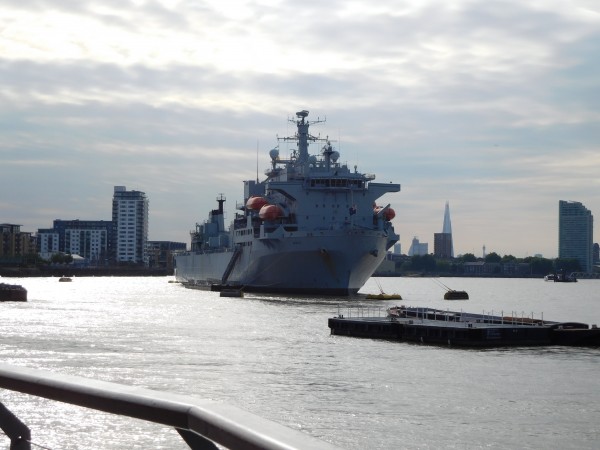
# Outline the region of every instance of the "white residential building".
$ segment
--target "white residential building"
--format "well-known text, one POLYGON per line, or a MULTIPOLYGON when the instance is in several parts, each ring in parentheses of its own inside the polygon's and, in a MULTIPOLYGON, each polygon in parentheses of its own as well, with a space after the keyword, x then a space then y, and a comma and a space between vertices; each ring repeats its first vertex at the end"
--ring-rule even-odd
POLYGON ((147 245, 148 233, 149 202, 144 192, 136 191, 127 191, 125 186, 115 186, 114 191, 112 213, 112 220, 115 225, 116 233, 114 238, 116 259, 119 262, 131 262, 141 264, 148 265, 147 245))

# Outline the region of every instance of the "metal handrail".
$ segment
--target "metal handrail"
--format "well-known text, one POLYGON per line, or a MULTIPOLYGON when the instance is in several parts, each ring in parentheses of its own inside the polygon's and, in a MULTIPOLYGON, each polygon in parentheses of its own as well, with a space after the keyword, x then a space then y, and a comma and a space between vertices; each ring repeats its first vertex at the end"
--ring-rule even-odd
POLYGON ((19 392, 111 413, 175 427, 192 449, 216 448, 212 442, 222 445, 228 448, 288 450, 293 449, 334 449, 338 447, 298 431, 232 406, 212 401, 98 380, 9 365, 0 363, 0 387, 19 392))

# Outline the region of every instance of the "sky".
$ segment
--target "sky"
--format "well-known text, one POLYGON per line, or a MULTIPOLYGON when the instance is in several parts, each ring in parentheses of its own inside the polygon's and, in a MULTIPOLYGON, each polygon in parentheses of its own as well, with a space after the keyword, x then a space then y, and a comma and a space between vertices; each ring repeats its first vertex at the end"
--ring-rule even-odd
POLYGON ((20 224, 23 232, 52 227, 53 219, 110 220, 114 185, 145 192, 150 202, 149 239, 187 242, 196 222, 203 222, 220 192, 226 196, 226 217, 232 219, 236 203, 243 202, 243 180, 256 179, 257 161, 261 176, 269 165, 268 151, 277 145, 276 136, 293 135, 294 127, 287 120, 303 108, 310 111, 309 119, 326 118, 327 122, 311 128, 312 133, 331 137, 343 163, 378 176, 376 181, 401 183, 401 192, 387 195, 379 201, 396 209, 394 224, 405 254, 415 235, 433 251, 433 234, 442 231, 445 202, 449 201, 455 254, 493 252, 501 255, 558 257, 558 200, 581 201, 596 217, 593 241, 600 242, 600 3, 596 0, 464 1, 460 0, 342 1, 102 0, 19 0, 0 7, 0 223, 20 224))

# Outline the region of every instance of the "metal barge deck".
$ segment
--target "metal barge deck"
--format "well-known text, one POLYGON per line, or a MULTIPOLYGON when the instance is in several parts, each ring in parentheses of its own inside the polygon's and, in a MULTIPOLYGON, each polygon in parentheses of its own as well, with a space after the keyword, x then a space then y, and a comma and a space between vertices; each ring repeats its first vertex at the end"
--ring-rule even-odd
POLYGON ((341 313, 327 321, 332 334, 359 337, 469 347, 538 346, 549 345, 600 346, 600 330, 594 325, 590 326, 579 322, 554 322, 524 317, 446 311, 428 308, 416 308, 400 306, 387 309, 387 317, 368 316, 344 317, 341 313))

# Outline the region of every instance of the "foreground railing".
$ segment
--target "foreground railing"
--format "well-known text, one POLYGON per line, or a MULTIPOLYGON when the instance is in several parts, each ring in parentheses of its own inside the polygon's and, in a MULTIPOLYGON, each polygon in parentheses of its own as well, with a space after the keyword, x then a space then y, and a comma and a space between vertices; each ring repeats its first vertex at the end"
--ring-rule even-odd
MULTIPOLYGON (((191 449, 217 449, 215 443, 231 449, 333 449, 337 447, 300 432, 234 407, 211 401, 108 382, 8 365, 0 363, 0 387, 7 389, 115 414, 131 417, 174 427, 191 449)), ((30 436, 28 428, 6 408, 0 402, 0 425, 11 440, 11 449, 29 449, 30 436)))

